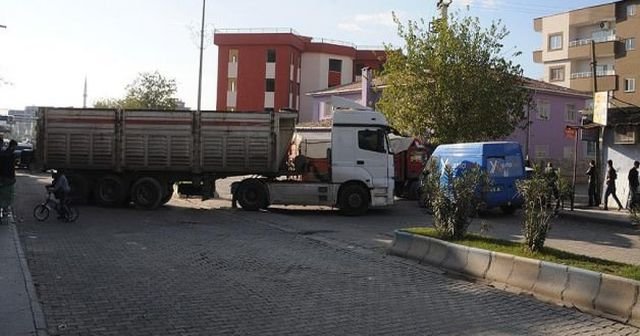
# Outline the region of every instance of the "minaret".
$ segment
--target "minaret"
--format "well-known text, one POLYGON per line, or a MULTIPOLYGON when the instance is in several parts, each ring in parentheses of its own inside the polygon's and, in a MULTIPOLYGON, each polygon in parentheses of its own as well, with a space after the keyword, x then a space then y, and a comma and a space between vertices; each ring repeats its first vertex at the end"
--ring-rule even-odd
POLYGON ((87 92, 87 78, 85 74, 84 84, 83 99, 83 108, 86 108, 87 92))

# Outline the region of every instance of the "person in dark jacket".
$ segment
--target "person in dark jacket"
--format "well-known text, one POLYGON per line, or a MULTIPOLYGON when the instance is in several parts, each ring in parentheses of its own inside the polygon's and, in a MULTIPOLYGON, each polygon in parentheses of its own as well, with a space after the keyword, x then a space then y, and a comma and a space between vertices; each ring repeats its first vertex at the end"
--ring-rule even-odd
POLYGON ((607 160, 608 168, 605 184, 606 182, 606 187, 604 203, 604 210, 608 210, 608 196, 611 195, 618 205, 619 209, 617 209, 622 211, 623 207, 616 194, 616 185, 615 181, 617 178, 617 173, 613 166, 613 160, 607 160))
POLYGON ((629 195, 627 204, 627 208, 630 210, 637 205, 637 201, 636 197, 638 191, 639 181, 639 177, 638 168, 640 165, 640 161, 634 161, 634 165, 629 171, 628 175, 629 189, 629 195))
POLYGON ((591 206, 598 206, 600 202, 597 193, 597 172, 595 160, 591 160, 589 163, 589 167, 585 174, 588 176, 588 200, 589 198, 588 205, 591 206))
POLYGON ((16 157, 14 153, 17 143, 15 140, 11 140, 7 148, 0 151, 0 213, 3 217, 8 211, 13 202, 14 196, 14 188, 16 180, 15 177, 15 171, 16 157))

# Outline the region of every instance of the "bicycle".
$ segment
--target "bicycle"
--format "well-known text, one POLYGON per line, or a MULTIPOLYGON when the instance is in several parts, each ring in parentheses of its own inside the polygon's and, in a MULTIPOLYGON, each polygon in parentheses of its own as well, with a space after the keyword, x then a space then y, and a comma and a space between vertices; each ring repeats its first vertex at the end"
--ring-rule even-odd
POLYGON ((46 220, 49 216, 51 209, 55 210, 59 215, 58 219, 60 219, 66 222, 73 222, 77 220, 79 216, 79 213, 77 208, 71 205, 70 201, 68 199, 62 204, 56 199, 52 190, 47 187, 47 197, 43 203, 36 205, 33 211, 33 215, 36 220, 42 221, 46 220))

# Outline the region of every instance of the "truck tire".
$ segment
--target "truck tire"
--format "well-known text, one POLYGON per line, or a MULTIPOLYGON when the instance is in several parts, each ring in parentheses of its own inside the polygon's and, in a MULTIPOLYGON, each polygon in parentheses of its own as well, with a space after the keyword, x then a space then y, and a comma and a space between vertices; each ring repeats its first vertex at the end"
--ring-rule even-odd
POLYGON ((89 200, 91 193, 91 183, 89 178, 84 175, 80 174, 69 174, 67 177, 71 190, 70 197, 71 201, 75 204, 86 204, 89 200))
POLYGON ((268 198, 268 193, 265 185, 261 182, 255 179, 251 179, 242 181, 238 189, 237 194, 237 200, 241 207, 246 210, 252 211, 256 211, 260 209, 266 209, 269 203, 268 198))
POLYGON ((355 216, 362 215, 367 212, 369 205, 369 194, 366 188, 357 184, 350 184, 342 188, 339 195, 339 202, 338 206, 342 214, 348 216, 355 216))
POLYGON ((107 175, 100 178, 97 182, 94 191, 94 196, 95 200, 99 205, 106 206, 121 206, 126 198, 127 191, 127 187, 124 181, 120 176, 114 175, 107 175))
POLYGON ((143 209, 151 210, 160 206, 162 201, 166 194, 166 192, 158 180, 152 177, 142 177, 134 183, 131 189, 131 199, 136 206, 143 209))
POLYGON ((418 181, 414 180, 409 183, 407 190, 407 199, 412 200, 417 200, 418 198, 419 190, 420 186, 418 181))

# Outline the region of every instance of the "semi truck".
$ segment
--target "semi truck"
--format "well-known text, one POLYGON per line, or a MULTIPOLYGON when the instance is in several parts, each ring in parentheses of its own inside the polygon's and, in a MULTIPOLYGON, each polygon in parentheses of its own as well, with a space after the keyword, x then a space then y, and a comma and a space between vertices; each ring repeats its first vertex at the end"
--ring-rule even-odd
POLYGON ((315 162, 324 161, 326 172, 322 179, 310 180, 303 175, 311 168, 312 160, 291 149, 298 114, 292 111, 243 112, 126 110, 120 109, 38 108, 36 159, 44 168, 63 171, 70 181, 74 200, 81 201, 92 199, 102 206, 115 206, 132 203, 139 208, 154 209, 170 200, 177 184, 179 192, 201 195, 203 199, 214 197, 216 180, 233 176, 252 176, 242 180, 234 191, 234 196, 242 208, 248 210, 264 209, 273 204, 292 205, 324 205, 338 208, 345 215, 362 215, 371 207, 393 205, 394 183, 393 155, 389 153, 388 122, 380 112, 348 104, 342 106, 337 98, 333 106, 336 110, 331 128, 331 147, 323 158, 316 158, 315 162))

